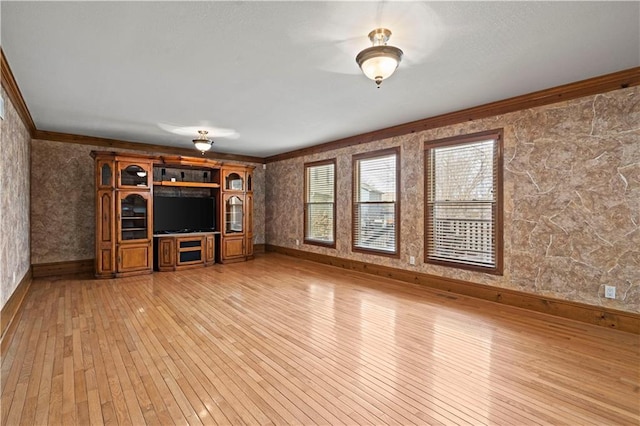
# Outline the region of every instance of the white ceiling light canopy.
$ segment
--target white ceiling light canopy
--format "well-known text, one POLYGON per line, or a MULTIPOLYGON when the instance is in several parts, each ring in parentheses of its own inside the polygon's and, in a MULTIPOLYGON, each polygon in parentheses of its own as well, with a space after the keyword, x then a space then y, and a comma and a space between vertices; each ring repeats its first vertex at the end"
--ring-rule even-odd
POLYGON ((391 35, 391 31, 385 28, 378 28, 371 31, 368 36, 371 41, 373 46, 363 50, 356 56, 356 61, 365 75, 376 83, 379 89, 381 83, 393 74, 401 61, 403 55, 403 51, 397 47, 386 45, 391 35))
POLYGON ((213 141, 207 137, 208 131, 204 130, 198 130, 199 136, 192 141, 197 149, 201 151, 203 155, 207 151, 211 149, 213 141))

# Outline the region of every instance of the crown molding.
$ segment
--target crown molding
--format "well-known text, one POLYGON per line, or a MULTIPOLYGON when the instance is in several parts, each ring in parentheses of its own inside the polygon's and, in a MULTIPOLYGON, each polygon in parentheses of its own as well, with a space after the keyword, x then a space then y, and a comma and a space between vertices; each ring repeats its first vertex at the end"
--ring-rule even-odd
MULTIPOLYGON (((49 131, 37 130, 33 133, 32 139, 96 146, 111 148, 118 150, 126 149, 127 150, 170 154, 193 157, 198 155, 195 149, 190 149, 138 142, 126 141, 97 137, 49 131)), ((211 159, 255 163, 263 164, 263 158, 259 157, 240 155, 220 153, 214 151, 206 153, 200 157, 211 159)))
POLYGON ((9 98, 31 135, 33 135, 36 129, 35 124, 29 111, 19 88, 7 60, 3 50, 0 47, 0 73, 1 85, 6 91, 9 98))
MULTIPOLYGON (((16 110, 28 129, 32 139, 55 141, 59 142, 80 144, 147 152, 155 152, 188 156, 194 156, 194 149, 180 148, 154 144, 127 141, 57 132, 41 130, 37 129, 35 124, 13 74, 3 50, 0 47, 1 67, 1 83, 16 110)), ((238 162, 263 163, 264 159, 260 157, 210 152, 204 154, 205 158, 238 162)))
POLYGON ((371 142, 384 139, 461 123, 546 105, 634 86, 640 85, 640 66, 617 72, 510 98, 478 106, 415 121, 370 132, 340 139, 292 151, 271 156, 265 158, 266 163, 274 162, 328 151, 371 142))
MULTIPOLYGON (((275 155, 264 158, 252 156, 208 152, 204 154, 204 158, 264 164, 329 151, 379 140, 504 114, 625 88, 640 85, 640 66, 629 69, 514 97, 478 106, 402 124, 275 155)), ((4 53, 0 47, 2 84, 18 113, 28 128, 33 139, 38 139, 148 152, 156 152, 189 156, 193 156, 194 151, 190 149, 153 144, 40 130, 37 129, 14 77, 4 53)))

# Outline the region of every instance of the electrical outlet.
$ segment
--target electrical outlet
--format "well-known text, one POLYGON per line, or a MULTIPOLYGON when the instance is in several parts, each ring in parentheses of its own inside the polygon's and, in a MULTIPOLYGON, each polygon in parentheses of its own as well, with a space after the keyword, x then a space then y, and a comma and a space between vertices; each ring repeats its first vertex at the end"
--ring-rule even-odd
POLYGON ((16 274, 14 270, 12 277, 12 284, 15 284, 16 280, 16 274))
POLYGON ((409 260, 409 264, 411 265, 415 265, 416 264, 415 259, 415 257, 414 256, 410 256, 409 260))
POLYGON ((616 288, 615 286, 611 286, 605 285, 605 298, 615 299, 616 297, 616 288))
POLYGON ((300 244, 300 242, 297 238, 296 240, 296 246, 299 246, 300 244))

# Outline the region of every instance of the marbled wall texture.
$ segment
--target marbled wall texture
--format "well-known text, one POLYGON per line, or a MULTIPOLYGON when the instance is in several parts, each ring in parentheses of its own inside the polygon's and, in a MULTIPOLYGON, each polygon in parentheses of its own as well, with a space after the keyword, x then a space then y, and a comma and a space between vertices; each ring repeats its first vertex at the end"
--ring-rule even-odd
MULTIPOLYGON (((95 214, 94 161, 89 154, 93 150, 106 151, 105 147, 64 143, 42 140, 33 140, 32 144, 31 243, 32 264, 89 259, 94 259, 95 214)), ((264 171, 260 165, 256 165, 254 176, 254 243, 259 244, 264 243, 264 171)))
POLYGON ((268 164, 266 187, 266 244, 299 249, 500 287, 633 312, 640 312, 640 123, 640 88, 635 87, 565 102, 322 153, 268 164), (504 128, 504 223, 505 267, 503 277, 421 263, 424 256, 424 142, 451 136, 478 132, 498 128, 504 128), (401 259, 351 253, 351 155, 401 145, 401 259), (337 249, 305 245, 295 246, 295 239, 303 240, 303 163, 337 157, 337 249), (604 299, 604 284, 616 285, 617 300, 604 299), (409 256, 416 256, 419 265, 408 266, 409 256))
POLYGON ((29 225, 29 194, 30 190, 29 173, 29 156, 30 136, 28 131, 4 90, 1 90, 5 108, 5 118, 1 121, 0 188, 0 304, 2 308, 30 268, 29 225))

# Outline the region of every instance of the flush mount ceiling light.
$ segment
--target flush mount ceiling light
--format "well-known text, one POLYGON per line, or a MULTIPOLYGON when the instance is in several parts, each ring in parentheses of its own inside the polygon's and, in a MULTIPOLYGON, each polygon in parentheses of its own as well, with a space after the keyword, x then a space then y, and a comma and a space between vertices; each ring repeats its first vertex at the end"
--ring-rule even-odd
POLYGON ((207 137, 208 131, 204 130, 198 130, 199 136, 192 141, 197 149, 201 151, 203 155, 207 151, 211 149, 213 141, 207 137))
POLYGON ((385 28, 376 28, 367 35, 371 41, 373 46, 363 50, 356 56, 356 61, 365 75, 372 80, 374 80, 379 88, 381 83, 393 74, 401 60, 403 55, 403 51, 396 47, 386 45, 391 35, 391 31, 385 28))

